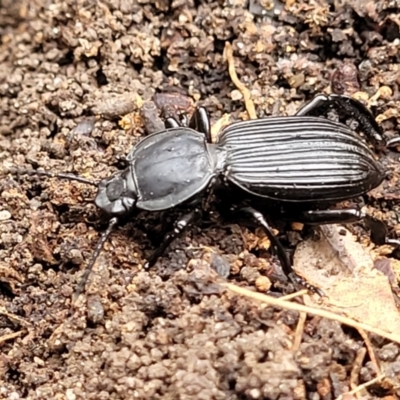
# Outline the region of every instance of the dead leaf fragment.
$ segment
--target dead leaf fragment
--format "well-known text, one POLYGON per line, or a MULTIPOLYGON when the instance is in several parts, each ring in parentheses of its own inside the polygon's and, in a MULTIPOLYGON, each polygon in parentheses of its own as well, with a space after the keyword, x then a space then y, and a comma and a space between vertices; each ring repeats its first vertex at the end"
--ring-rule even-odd
MULTIPOLYGON (((320 239, 315 241, 310 239, 298 245, 294 257, 294 270, 308 282, 322 289, 327 296, 326 301, 327 308, 372 326, 381 328, 388 332, 400 332, 400 317, 397 310, 388 277, 374 267, 373 253, 362 247, 350 232, 344 228, 333 224, 327 230, 329 235, 321 235, 320 239)), ((311 303, 316 304, 314 299, 310 298, 311 303)))

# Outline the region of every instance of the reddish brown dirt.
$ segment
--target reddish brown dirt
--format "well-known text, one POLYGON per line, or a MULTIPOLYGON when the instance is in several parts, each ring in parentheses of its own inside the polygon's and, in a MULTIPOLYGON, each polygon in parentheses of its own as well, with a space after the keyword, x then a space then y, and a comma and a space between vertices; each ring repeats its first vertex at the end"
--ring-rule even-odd
MULTIPOLYGON (((113 233, 98 261, 84 294, 74 306, 70 299, 104 226, 92 201, 95 190, 85 185, 41 178, 13 177, 5 172, 12 165, 75 173, 100 180, 122 167, 125 154, 145 133, 137 99, 151 100, 156 93, 175 92, 170 110, 192 109, 193 103, 207 107, 214 123, 226 112, 235 120, 245 116, 241 96, 232 83, 222 54, 226 40, 232 43, 238 76, 250 90, 258 115, 290 115, 315 94, 328 91, 333 71, 347 62, 359 68, 360 90, 369 99, 384 85, 389 88, 369 104, 389 137, 397 135, 400 73, 399 66, 400 10, 396 1, 333 1, 312 0, 234 1, 34 0, 0 0, 0 158, 1 162, 0 201, 0 399, 203 399, 295 399, 330 400, 350 390, 350 381, 359 385, 377 376, 368 357, 359 359, 365 344, 357 332, 331 321, 308 316, 298 352, 292 349, 299 313, 265 307, 248 299, 221 291, 213 267, 224 272, 226 260, 232 268, 228 280, 250 288, 265 288, 262 278, 271 261, 258 236, 246 229, 214 220, 186 234, 176 242, 149 272, 141 270, 161 229, 158 217, 139 216, 113 233)), ((387 380, 361 392, 365 399, 380 398, 395 399, 399 392, 400 347, 374 336, 372 343, 387 380)), ((398 218, 395 185, 385 182, 391 197, 386 200, 383 188, 372 197, 395 229, 398 218)), ((396 164, 400 157, 394 152, 387 164, 396 164)), ((165 98, 156 98, 157 106, 164 105, 165 98)), ((292 234, 293 244, 299 237, 292 234)))

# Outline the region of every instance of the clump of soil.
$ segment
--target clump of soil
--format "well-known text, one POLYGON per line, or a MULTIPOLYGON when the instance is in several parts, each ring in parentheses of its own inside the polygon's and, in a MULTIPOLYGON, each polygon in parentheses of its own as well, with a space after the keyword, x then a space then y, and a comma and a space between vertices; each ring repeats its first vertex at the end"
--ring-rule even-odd
MULTIPOLYGON (((141 106, 150 99, 169 116, 193 109, 193 104, 206 106, 214 123, 227 113, 234 120, 246 117, 242 95, 232 83, 223 54, 226 41, 232 43, 237 74, 250 91, 258 115, 290 115, 315 94, 329 92, 332 73, 347 64, 358 68, 359 88, 388 137, 396 136, 399 119, 399 8, 397 2, 298 0, 278 1, 175 1, 0 0, 0 174, 0 399, 222 399, 333 399, 383 372, 386 378, 358 392, 368 398, 394 399, 399 390, 400 347, 376 337, 371 338, 377 361, 365 356, 364 340, 355 330, 342 327, 339 322, 308 316, 298 348, 292 346, 300 313, 266 306, 221 289, 221 274, 233 283, 266 291, 265 272, 276 263, 267 250, 262 233, 214 220, 185 234, 171 246, 155 267, 148 271, 141 269, 163 230, 160 217, 138 215, 112 234, 97 262, 84 294, 72 305, 71 297, 105 224, 92 201, 96 190, 83 184, 53 179, 11 176, 6 172, 12 166, 73 173, 98 180, 122 168, 129 149, 149 130, 157 129, 159 120, 142 118, 141 106)), ((385 199, 385 192, 375 193, 372 199, 395 230, 397 192, 391 187, 391 199, 385 199)))

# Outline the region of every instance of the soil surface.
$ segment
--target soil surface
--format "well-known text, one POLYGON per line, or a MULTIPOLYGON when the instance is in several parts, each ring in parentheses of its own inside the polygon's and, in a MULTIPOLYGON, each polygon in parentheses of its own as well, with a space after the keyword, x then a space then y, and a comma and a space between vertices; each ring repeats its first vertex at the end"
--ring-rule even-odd
MULTIPOLYGON (((250 92, 258 116, 291 115, 317 93, 339 92, 356 95, 370 107, 388 138, 398 135, 400 100, 400 7, 397 1, 280 0, 173 0, 85 0, 0 0, 0 173, 0 399, 202 399, 308 399, 312 400, 347 399, 396 399, 400 394, 400 346, 376 335, 369 336, 368 353, 361 332, 331 320, 273 307, 224 290, 221 283, 227 281, 255 291, 266 292, 279 262, 270 254, 264 233, 222 220, 215 214, 174 242, 151 270, 142 269, 172 218, 140 213, 112 233, 98 259, 83 294, 73 304, 72 296, 107 222, 92 202, 96 191, 91 185, 42 177, 17 176, 7 173, 12 166, 72 173, 97 181, 123 168, 129 149, 149 132, 163 126, 159 117, 192 112, 195 104, 208 109, 214 125, 227 113, 231 121, 248 118, 241 93, 232 81, 224 54, 225 42, 231 42, 236 73, 250 92), (383 374, 383 378, 351 395, 350 390, 383 374)), ((393 169, 390 177, 365 200, 389 225, 393 239, 398 237, 398 152, 384 157, 384 164, 393 169)), ((294 248, 304 233, 277 226, 286 246, 294 248)), ((291 288, 282 283, 273 289, 278 294, 291 288)))

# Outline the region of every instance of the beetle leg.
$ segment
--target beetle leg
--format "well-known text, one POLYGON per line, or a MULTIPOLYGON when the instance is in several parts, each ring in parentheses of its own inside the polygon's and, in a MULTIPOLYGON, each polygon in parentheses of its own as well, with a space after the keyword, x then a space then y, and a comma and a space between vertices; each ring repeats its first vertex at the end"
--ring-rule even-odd
POLYGON ((356 222, 361 220, 366 217, 365 213, 357 209, 337 209, 335 210, 315 210, 305 211, 295 215, 284 216, 285 219, 290 218, 288 219, 293 220, 311 225, 316 224, 320 225, 327 224, 344 224, 356 222))
POLYGON ((398 247, 400 246, 400 240, 388 238, 388 229, 386 224, 382 221, 377 219, 370 216, 366 216, 365 220, 368 227, 371 231, 371 241, 378 245, 382 245, 387 244, 392 245, 398 247))
POLYGON ((208 114, 205 108, 203 107, 198 107, 194 112, 189 121, 188 127, 193 129, 204 134, 208 143, 212 143, 211 132, 210 119, 208 114))
POLYGON ((84 289, 90 274, 100 253, 102 250, 107 240, 114 229, 118 222, 118 218, 115 217, 110 219, 108 226, 105 232, 101 236, 97 243, 94 251, 91 257, 91 259, 86 267, 82 276, 73 295, 73 303, 77 299, 84 289))
POLYGON ((386 147, 386 142, 383 136, 382 130, 375 120, 369 109, 360 102, 348 96, 333 94, 327 95, 320 94, 297 111, 296 115, 303 116, 326 116, 329 111, 333 109, 337 111, 341 117, 346 117, 355 119, 358 123, 361 131, 365 134, 376 149, 381 150, 386 147))
POLYGON ((209 115, 204 107, 197 107, 189 120, 188 120, 186 115, 184 114, 180 116, 181 120, 179 121, 173 117, 166 118, 165 123, 166 128, 175 128, 179 127, 186 126, 199 132, 204 134, 208 143, 212 143, 211 133, 211 129, 209 115))
POLYGON ((239 211, 244 213, 248 215, 259 225, 263 227, 271 244, 281 263, 283 271, 290 280, 296 285, 300 285, 304 287, 313 292, 317 292, 320 296, 324 296, 324 293, 320 289, 316 288, 309 284, 303 279, 294 273, 291 263, 282 245, 279 240, 275 236, 271 228, 265 219, 262 213, 251 207, 242 207, 239 211))
POLYGON ((185 113, 179 115, 180 126, 184 127, 188 127, 189 125, 189 119, 187 114, 185 113))
POLYGON ((304 105, 297 111, 295 115, 300 116, 321 116, 325 115, 331 109, 334 104, 330 99, 330 97, 322 94, 319 94, 310 101, 304 105))
POLYGON ((174 228, 171 232, 167 233, 163 240, 161 244, 153 253, 149 258, 147 263, 145 264, 144 268, 149 268, 154 265, 157 260, 166 250, 173 241, 183 233, 183 231, 193 224, 193 222, 201 216, 201 211, 196 208, 188 213, 181 216, 174 224, 174 228))
POLYGON ((165 126, 167 129, 172 128, 177 128, 181 126, 178 121, 174 118, 173 117, 169 117, 165 119, 165 126))
POLYGON ((238 211, 248 215, 259 225, 260 225, 264 228, 268 238, 270 241, 272 246, 280 261, 282 265, 282 269, 287 276, 292 273, 292 269, 290 261, 281 243, 275 236, 271 228, 265 219, 262 213, 251 207, 242 207, 238 211))
POLYGON ((400 137, 395 137, 387 141, 387 147, 396 147, 400 145, 400 137))
POLYGON ((372 242, 377 245, 382 245, 386 244, 398 247, 400 247, 400 240, 388 238, 388 229, 386 224, 382 221, 365 214, 361 211, 356 209, 344 209, 342 210, 323 210, 307 211, 300 214, 295 217, 291 215, 290 219, 305 223, 311 225, 315 224, 319 225, 328 224, 342 224, 353 223, 362 220, 364 220, 367 226, 371 230, 370 237, 372 242))

